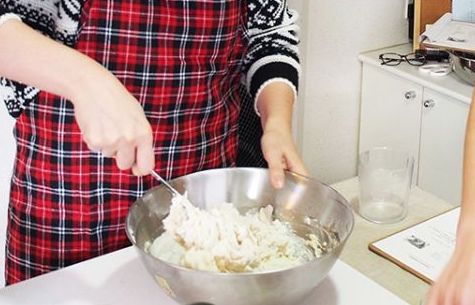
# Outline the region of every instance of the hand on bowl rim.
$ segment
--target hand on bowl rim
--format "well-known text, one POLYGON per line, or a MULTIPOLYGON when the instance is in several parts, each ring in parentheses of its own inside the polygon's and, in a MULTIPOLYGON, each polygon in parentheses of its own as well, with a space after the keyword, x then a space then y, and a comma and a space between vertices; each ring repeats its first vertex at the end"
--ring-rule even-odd
POLYGON ((287 133, 276 130, 265 131, 261 140, 261 144, 264 157, 268 164, 270 175, 270 179, 273 186, 277 189, 281 189, 284 185, 285 176, 284 174, 284 170, 288 170, 304 176, 308 176, 308 173, 301 158, 298 153, 290 133, 287 133))

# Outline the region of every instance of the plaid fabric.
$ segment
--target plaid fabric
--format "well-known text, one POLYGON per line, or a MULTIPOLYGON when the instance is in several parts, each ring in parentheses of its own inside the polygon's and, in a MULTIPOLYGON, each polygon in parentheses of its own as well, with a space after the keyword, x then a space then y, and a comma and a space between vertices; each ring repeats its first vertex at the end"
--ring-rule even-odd
MULTIPOLYGON (((154 1, 152 5, 145 1, 92 0, 84 4, 84 25, 77 42, 76 48, 101 63, 118 77, 132 94, 140 101, 153 128, 157 171, 168 179, 200 170, 235 165, 237 142, 237 124, 239 112, 239 84, 245 46, 243 27, 246 11, 243 1, 216 0, 198 1, 180 1, 168 0, 154 1)), ((81 134, 75 121, 72 103, 41 91, 37 101, 27 106, 17 121, 15 132, 18 145, 14 177, 12 181, 8 228, 6 260, 6 282, 10 284, 108 252, 128 245, 124 225, 129 206, 147 190, 157 183, 150 177, 138 178, 125 171, 119 171, 112 160, 89 151, 81 138, 81 134)))
MULTIPOLYGON (((248 41, 247 51, 244 61, 246 75, 245 80, 251 98, 255 98, 268 80, 273 79, 279 79, 291 86, 296 97, 298 86, 298 78, 300 67, 298 53, 298 27, 296 23, 298 16, 297 12, 288 9, 287 0, 240 0, 246 3, 247 16, 245 35, 248 41)), ((2 0, 0 4, 0 19, 12 18, 6 15, 16 15, 33 28, 58 41, 70 46, 74 46, 82 25, 81 20, 85 0, 2 0)), ((39 90, 33 87, 0 77, 0 102, 5 103, 10 114, 14 117, 18 117, 31 101, 35 100, 39 90)), ((118 30, 123 24, 115 24, 112 28, 118 30)), ((199 0, 180 0, 184 1, 190 1, 190 7, 194 6, 193 2, 199 0)))

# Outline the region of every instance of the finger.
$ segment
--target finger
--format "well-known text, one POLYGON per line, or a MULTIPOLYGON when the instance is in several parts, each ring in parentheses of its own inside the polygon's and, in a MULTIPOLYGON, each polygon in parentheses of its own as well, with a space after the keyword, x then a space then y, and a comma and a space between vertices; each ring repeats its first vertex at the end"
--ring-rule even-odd
POLYGON ((309 175, 307 170, 301 158, 297 153, 297 152, 293 150, 286 154, 286 158, 285 159, 288 166, 287 169, 291 171, 301 175, 307 176, 309 175))
POLYGON ((114 132, 110 132, 106 137, 101 133, 83 134, 83 139, 86 144, 91 151, 101 153, 107 157, 112 157, 116 154, 118 141, 119 137, 116 136, 114 132))
POLYGON ((117 152, 117 149, 113 148, 105 148, 107 149, 102 149, 101 153, 102 153, 103 156, 111 158, 116 156, 117 152))
POLYGON ((83 136, 83 140, 86 144, 89 150, 96 153, 100 153, 102 148, 99 142, 97 141, 91 141, 88 136, 87 138, 84 134, 83 136))
POLYGON ((460 304, 463 305, 473 305, 475 300, 475 296, 472 293, 472 287, 474 286, 470 286, 470 288, 465 288, 463 292, 461 292, 461 299, 460 304))
POLYGON ((135 157, 135 147, 132 145, 123 145, 117 152, 115 157, 116 163, 119 169, 124 170, 129 169, 134 165, 135 157))
POLYGON ((431 289, 430 293, 427 296, 426 294, 425 303, 422 304, 425 305, 430 305, 428 304, 436 305, 440 305, 444 304, 441 302, 443 302, 440 298, 437 291, 434 291, 434 289, 431 289))
POLYGON ((87 141, 86 143, 88 148, 91 152, 96 153, 101 153, 101 149, 100 147, 94 146, 87 144, 87 141))
MULTIPOLYGON (((441 298, 443 301, 439 302, 440 304, 449 305, 463 305, 461 302, 461 296, 460 285, 456 286, 454 286, 454 282, 450 282, 449 284, 444 287, 444 291, 441 298)), ((469 304, 473 305, 473 303, 469 304)))
POLYGON ((421 305, 439 305, 443 304, 442 301, 441 299, 440 301, 441 296, 439 296, 438 289, 438 287, 434 285, 435 286, 432 286, 428 293, 426 295, 424 299, 422 300, 421 305))
POLYGON ((264 156, 268 164, 271 183, 275 188, 279 189, 283 187, 284 183, 285 176, 284 174, 284 170, 286 166, 282 153, 279 151, 269 151, 264 156))
POLYGON ((133 175, 138 176, 142 176, 142 175, 139 170, 137 166, 137 165, 134 164, 132 167, 132 171, 133 175))
POLYGON ((151 137, 145 139, 137 146, 136 157, 134 166, 136 171, 133 173, 139 176, 148 174, 155 168, 155 157, 153 149, 153 142, 151 137))

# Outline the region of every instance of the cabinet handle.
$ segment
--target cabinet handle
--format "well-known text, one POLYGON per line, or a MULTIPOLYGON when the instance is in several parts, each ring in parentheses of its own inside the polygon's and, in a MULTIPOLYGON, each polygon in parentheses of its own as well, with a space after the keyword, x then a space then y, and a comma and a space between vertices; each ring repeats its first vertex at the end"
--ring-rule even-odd
POLYGON ((433 108, 435 105, 436 104, 434 100, 430 99, 429 100, 425 100, 423 103, 423 105, 424 107, 430 109, 428 108, 433 108))
POLYGON ((415 91, 412 90, 410 91, 405 92, 404 96, 406 100, 410 100, 415 98, 417 96, 415 91))

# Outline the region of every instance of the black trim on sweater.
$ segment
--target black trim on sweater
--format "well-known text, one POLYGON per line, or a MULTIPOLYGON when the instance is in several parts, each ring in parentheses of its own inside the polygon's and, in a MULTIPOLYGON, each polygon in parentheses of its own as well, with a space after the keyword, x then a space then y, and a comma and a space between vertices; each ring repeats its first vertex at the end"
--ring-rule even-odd
POLYGON ((266 64, 257 69, 252 78, 250 86, 250 93, 254 100, 258 91, 265 82, 274 78, 283 78, 289 81, 294 85, 296 90, 298 90, 299 73, 297 69, 293 66, 287 63, 281 62, 273 62, 266 64))

